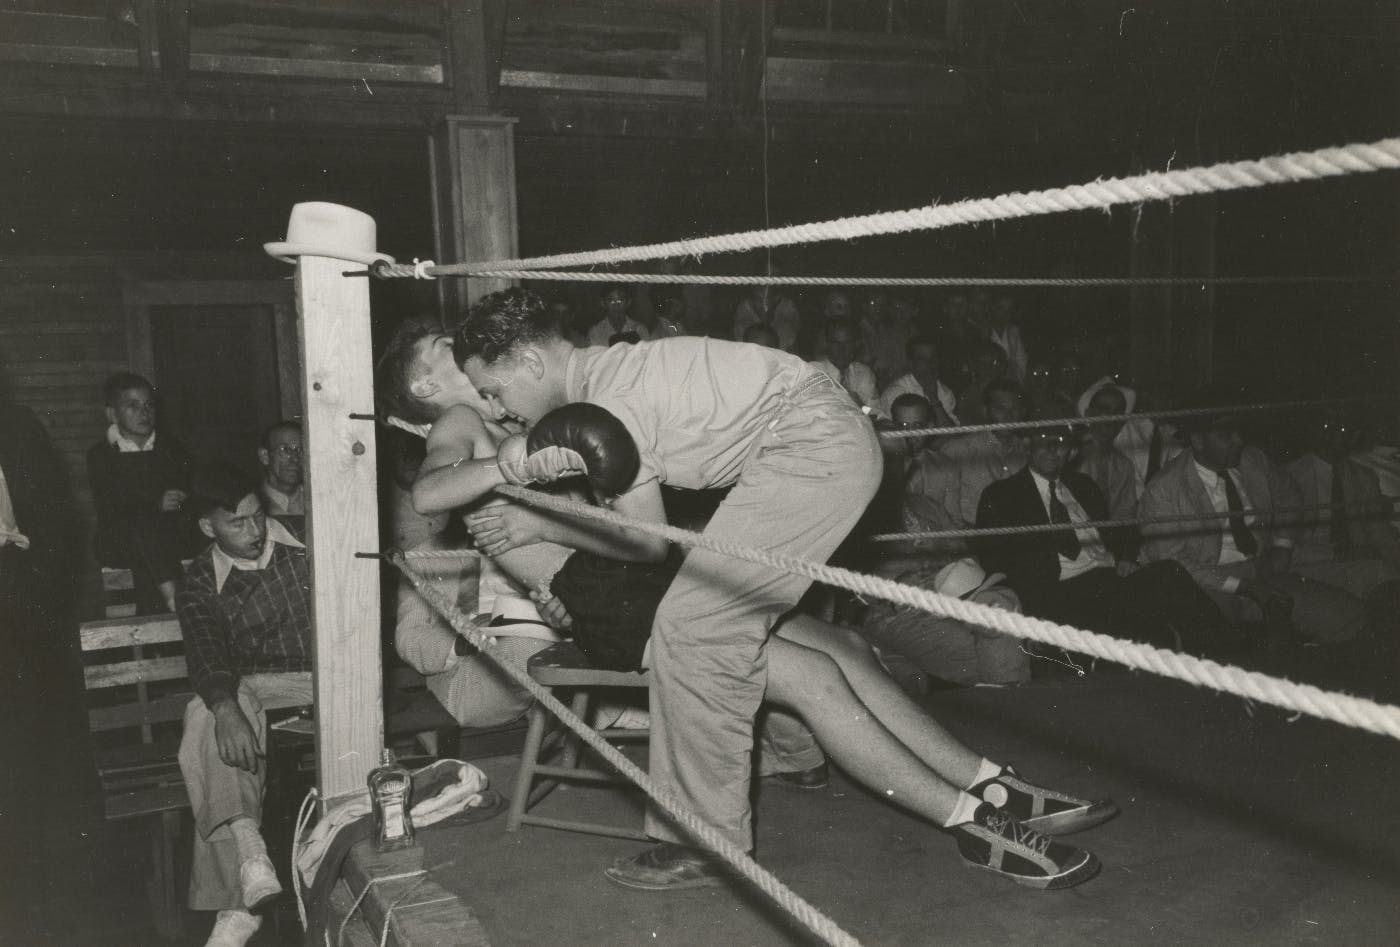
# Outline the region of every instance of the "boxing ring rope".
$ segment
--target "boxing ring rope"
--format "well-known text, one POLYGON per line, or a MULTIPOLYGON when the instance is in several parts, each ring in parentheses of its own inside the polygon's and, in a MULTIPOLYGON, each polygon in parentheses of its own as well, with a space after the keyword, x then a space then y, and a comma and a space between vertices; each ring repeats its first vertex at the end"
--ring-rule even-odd
POLYGON ((1398 399, 1396 395, 1369 395, 1327 399, 1308 399, 1277 402, 1264 402, 1208 407, 1172 409, 1124 414, 1111 414, 1052 419, 1032 420, 904 429, 881 429, 876 432, 882 438, 893 439, 1002 431, 1013 431, 1062 427, 1081 427, 1094 424, 1142 419, 1162 420, 1201 416, 1227 416, 1236 414, 1307 408, 1323 408, 1394 401, 1398 399))
POLYGON ((607 283, 640 283, 670 285, 896 287, 1078 287, 1090 288, 1150 286, 1222 286, 1245 285, 1383 283, 1400 281, 1400 275, 1302 275, 1210 277, 979 277, 753 276, 688 274, 617 273, 605 271, 491 269, 469 274, 478 278, 607 283))
POLYGON ((637 520, 609 510, 514 486, 497 486, 496 492, 543 509, 630 529, 689 547, 697 547, 742 560, 782 570, 863 595, 873 596, 940 616, 950 617, 1008 634, 1088 654, 1167 677, 1395 738, 1400 740, 1400 708, 1189 656, 959 599, 855 571, 754 548, 662 524, 637 520))
POLYGON ((496 641, 489 629, 477 624, 458 607, 453 599, 424 579, 408 564, 402 551, 393 548, 382 555, 404 574, 423 598, 431 605, 460 633, 491 659, 499 669, 525 690, 622 775, 634 783, 673 820, 714 852, 817 936, 833 947, 861 947, 857 940, 761 866, 745 851, 711 827, 683 805, 675 795, 663 789, 644 771, 604 739, 560 702, 549 689, 536 682, 526 671, 496 657, 496 641))
POLYGON ((1193 168, 1092 181, 1084 184, 889 212, 883 212, 810 223, 644 245, 478 263, 436 264, 427 261, 413 264, 375 264, 369 272, 383 278, 471 276, 488 272, 552 269, 751 250, 916 231, 1081 210, 1106 209, 1113 206, 1400 168, 1400 137, 1193 168))
MULTIPOLYGON (((1184 523, 1205 520, 1220 520, 1241 516, 1253 518, 1325 511, 1336 507, 1331 502, 1291 507, 1247 510, 1243 513, 1227 511, 1223 512, 1193 513, 1159 517, 1092 520, 1076 523, 1055 523, 913 532, 874 534, 860 538, 866 542, 889 542, 932 539, 946 539, 1033 534, 1071 530, 1094 529, 1098 530, 1142 526, 1184 523)), ((1394 515, 1394 510, 1384 513, 1374 510, 1347 514, 1347 520, 1371 518, 1391 519, 1394 515)), ((1400 498, 1383 497, 1380 501, 1393 506, 1400 498)), ((1314 525, 1322 520, 1309 521, 1314 525)))

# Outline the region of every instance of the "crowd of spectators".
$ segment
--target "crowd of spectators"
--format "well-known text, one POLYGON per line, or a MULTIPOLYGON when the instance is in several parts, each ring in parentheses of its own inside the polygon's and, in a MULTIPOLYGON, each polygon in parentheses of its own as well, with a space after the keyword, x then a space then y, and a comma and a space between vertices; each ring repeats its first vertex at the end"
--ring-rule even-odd
MULTIPOLYGON (((1283 648, 1393 635, 1400 582, 1400 541, 1375 474, 1353 456, 1370 446, 1364 426, 1349 417, 1297 415, 1284 421, 1226 412, 1164 422, 1122 416, 1156 408, 1231 405, 1263 400, 1237 387, 1145 392, 1125 378, 1122 341, 1037 328, 1029 300, 1009 293, 951 291, 936 298, 911 292, 831 288, 802 295, 782 286, 756 285, 726 304, 718 293, 704 293, 704 312, 689 311, 686 293, 611 284, 595 307, 606 315, 589 333, 572 332, 577 343, 606 344, 664 335, 693 334, 751 342, 796 353, 842 386, 880 430, 925 429, 923 437, 884 440, 885 475, 875 502, 837 560, 876 573, 1086 628, 1203 655, 1238 659, 1283 648), (1139 519, 1174 521, 1107 528, 1083 527, 1018 536, 918 537, 931 532, 1139 519), (656 309, 621 322, 621 301, 638 299, 656 309), (872 533, 907 533, 907 539, 861 543, 872 533), (980 424, 1013 425, 990 431, 933 430, 980 424), (1060 426, 1016 429, 1027 420, 1064 420, 1060 426)), ((882 604, 840 609, 836 617, 859 624, 891 668, 916 685, 928 676, 955 683, 1010 683, 1043 673, 1081 673, 1083 657, 1014 641, 914 610, 882 604)), ((597 315, 581 305, 572 327, 597 315)))

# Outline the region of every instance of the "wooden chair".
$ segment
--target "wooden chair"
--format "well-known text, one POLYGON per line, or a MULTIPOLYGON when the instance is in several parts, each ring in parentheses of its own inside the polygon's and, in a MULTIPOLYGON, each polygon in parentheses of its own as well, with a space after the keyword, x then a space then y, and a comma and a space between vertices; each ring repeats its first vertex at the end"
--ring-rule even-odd
MULTIPOLYGON (((506 828, 513 833, 523 824, 629 839, 646 840, 647 836, 640 829, 595 822, 560 819, 531 814, 531 810, 562 782, 576 781, 627 786, 632 785, 610 770, 585 769, 580 766, 582 741, 570 732, 563 739, 558 764, 547 764, 542 760, 553 751, 545 746, 546 723, 551 714, 535 704, 528 712, 528 728, 519 772, 514 785, 506 828), (533 785, 538 777, 546 778, 537 786, 533 785)), ((527 665, 532 679, 553 690, 568 689, 573 691, 571 710, 586 721, 593 690, 597 688, 649 688, 649 675, 645 672, 621 672, 595 669, 572 642, 562 642, 535 654, 527 665)), ((611 741, 646 740, 649 736, 648 730, 610 728, 598 731, 599 735, 611 741)))

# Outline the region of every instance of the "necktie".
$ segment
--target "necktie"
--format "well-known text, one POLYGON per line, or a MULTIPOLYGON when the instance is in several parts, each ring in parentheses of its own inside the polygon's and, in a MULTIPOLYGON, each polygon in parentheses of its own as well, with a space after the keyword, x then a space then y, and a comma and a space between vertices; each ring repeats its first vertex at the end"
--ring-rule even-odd
MULTIPOLYGON (((1081 551, 1081 544, 1075 530, 1061 530, 1051 534, 1055 542, 1057 553, 1070 561, 1077 559, 1081 551)), ((1058 496, 1058 480, 1052 480, 1049 484, 1049 504, 1050 520, 1052 524, 1070 524, 1071 520, 1068 511, 1058 496)))
POLYGON ((1331 496, 1330 542, 1339 551, 1347 549, 1350 545, 1349 527, 1344 495, 1340 465, 1334 465, 1332 473, 1331 496))
POLYGON ((1229 515, 1229 528, 1236 547, 1240 553, 1247 557, 1253 557, 1258 551, 1257 540, 1245 523, 1243 503, 1238 489, 1229 473, 1228 468, 1217 472, 1224 484, 1229 515))
POLYGON ((1145 480, 1150 481, 1161 468, 1163 443, 1161 426, 1154 423, 1150 441, 1145 480))
POLYGON ((839 384, 844 388, 849 388, 849 368, 841 368, 839 371, 839 384))

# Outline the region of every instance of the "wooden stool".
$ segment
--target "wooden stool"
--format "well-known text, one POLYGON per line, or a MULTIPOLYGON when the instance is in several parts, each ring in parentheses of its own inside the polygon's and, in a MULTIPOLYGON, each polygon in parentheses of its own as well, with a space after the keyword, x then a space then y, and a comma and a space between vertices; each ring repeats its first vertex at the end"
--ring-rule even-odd
MULTIPOLYGON (((543 763, 545 729, 550 713, 535 703, 528 712, 528 729, 519 772, 514 785, 506 829, 513 832, 526 824, 627 839, 646 840, 648 836, 638 829, 600 823, 549 818, 530 814, 530 809, 546 797, 560 782, 577 781, 631 786, 612 771, 588 769, 579 766, 583 741, 571 732, 566 732, 557 766, 543 763), (537 777, 547 778, 537 786, 532 785, 537 777)), ((593 689, 601 687, 648 688, 648 672, 624 672, 594 669, 573 642, 562 642, 531 656, 527 669, 534 680, 551 689, 568 688, 575 690, 570 707, 575 715, 586 720, 593 689)), ((606 739, 616 741, 648 739, 649 730, 608 728, 596 732, 606 739)))

